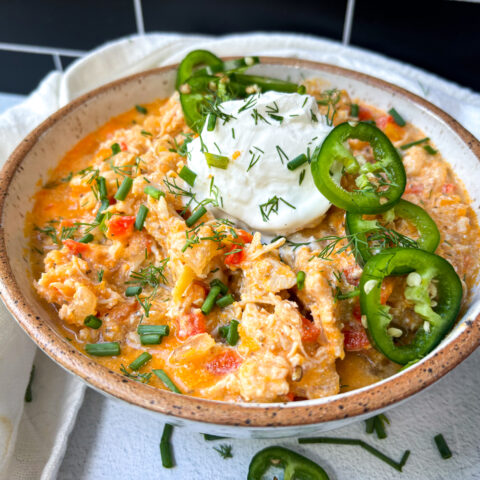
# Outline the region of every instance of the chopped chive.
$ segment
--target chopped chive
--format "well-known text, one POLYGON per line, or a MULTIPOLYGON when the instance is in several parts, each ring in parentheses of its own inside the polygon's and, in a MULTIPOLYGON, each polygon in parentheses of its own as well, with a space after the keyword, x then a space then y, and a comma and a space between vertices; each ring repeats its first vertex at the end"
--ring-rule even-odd
POLYGON ((434 155, 438 153, 438 151, 434 149, 434 148, 429 145, 424 145, 423 147, 425 151, 431 155, 434 155))
POLYGON ((135 371, 140 369, 143 366, 150 360, 152 359, 152 355, 148 352, 144 352, 138 356, 129 366, 130 369, 135 371))
POLYGON ((166 422, 162 435, 160 445, 160 449, 162 464, 164 468, 172 468, 174 465, 171 447, 170 440, 173 430, 173 426, 167 423, 166 422))
POLYGON ((102 324, 102 320, 97 317, 94 315, 88 315, 84 320, 84 325, 90 328, 96 329, 100 328, 102 324))
POLYGON ((133 184, 133 179, 130 177, 124 177, 122 183, 116 193, 114 197, 117 200, 121 201, 125 200, 125 199, 129 192, 133 184))
POLYGON ((139 231, 143 229, 144 223, 146 219, 149 209, 144 205, 140 205, 136 218, 135 223, 135 229, 139 231))
POLYGON ((374 430, 375 422, 375 417, 371 417, 365 421, 366 427, 366 433, 368 434, 372 434, 374 430))
POLYGON ((204 440, 209 441, 213 441, 227 438, 229 437, 225 437, 208 434, 203 434, 204 438, 204 440))
POLYGON ((115 143, 111 145, 112 156, 117 154, 121 152, 121 148, 119 144, 117 143, 115 143))
POLYGON ((152 133, 145 130, 141 130, 141 132, 140 133, 145 136, 152 136, 152 133))
POLYGON ((168 389, 175 393, 181 394, 182 393, 170 378, 164 370, 160 369, 155 369, 157 370, 153 370, 153 372, 163 383, 168 389))
POLYGON ((233 127, 231 130, 232 134, 232 138, 235 139, 235 131, 233 127))
POLYGON ((396 108, 391 108, 388 112, 393 118, 396 124, 402 127, 406 125, 406 121, 403 118, 395 109, 396 108))
POLYGON ((358 104, 351 104, 350 107, 350 116, 359 118, 358 117, 359 115, 359 108, 358 104))
POLYGON ((210 282, 210 286, 212 287, 217 286, 221 288, 220 292, 223 296, 224 295, 228 292, 228 286, 224 284, 221 280, 217 279, 215 279, 210 282))
POLYGON ((28 403, 32 402, 33 397, 32 392, 32 386, 34 378, 35 372, 35 365, 32 365, 28 384, 25 392, 24 401, 28 403))
POLYGON ((104 271, 102 268, 98 273, 97 276, 98 283, 101 283, 103 279, 104 271))
POLYGON ((78 240, 79 243, 90 243, 94 238, 93 234, 89 233, 88 233, 78 240))
POLYGON ((287 163, 287 168, 292 171, 304 164, 309 160, 305 154, 301 154, 296 157, 287 163))
POLYGON ((99 175, 96 179, 99 195, 101 200, 107 199, 108 198, 108 194, 106 185, 106 181, 105 177, 99 175))
POLYGON ((303 85, 299 85, 297 89, 297 93, 301 95, 305 94, 306 92, 306 87, 303 85))
POLYGON ((402 145, 400 147, 401 150, 406 150, 412 147, 413 146, 418 145, 425 142, 429 141, 429 137, 425 137, 425 138, 412 142, 402 145))
POLYGON ((120 354, 120 346, 118 342, 104 342, 106 343, 86 344, 85 349, 88 354, 96 356, 114 356, 120 354))
POLYGON ((193 226, 207 211, 205 207, 201 206, 195 210, 192 214, 186 221, 186 225, 189 227, 193 226))
POLYGON ((101 203, 96 216, 95 218, 95 222, 99 223, 102 221, 103 217, 103 212, 108 208, 110 204, 108 199, 103 199, 102 198, 101 203))
POLYGON ((442 434, 437 434, 434 438, 436 445, 440 454, 443 459, 448 459, 452 457, 452 453, 442 434))
POLYGON ((304 287, 306 276, 305 272, 301 271, 299 271, 296 276, 297 286, 298 290, 302 290, 304 287))
POLYGON ((140 341, 142 345, 157 345, 161 344, 163 337, 164 336, 157 334, 153 333, 149 333, 147 334, 141 334, 140 337, 140 341))
POLYGON ((207 152, 203 152, 206 159, 208 167, 214 167, 223 169, 227 169, 229 161, 229 158, 226 156, 219 155, 207 152))
POLYGON ((156 334, 162 336, 168 336, 169 334, 169 326, 167 325, 148 325, 142 324, 137 326, 137 333, 141 335, 148 334, 156 334))
POLYGON ((158 200, 160 197, 164 197, 165 195, 165 193, 157 188, 150 185, 144 188, 144 193, 152 197, 153 198, 158 200))
POLYGON ((183 166, 182 170, 180 171, 179 176, 181 178, 188 184, 193 187, 197 176, 197 174, 191 170, 191 169, 186 166, 183 166))
POLYGON ((221 308, 223 308, 234 303, 235 300, 232 294, 228 294, 220 298, 216 301, 216 305, 221 308))
POLYGON ((216 301, 217 296, 221 293, 221 287, 219 286, 212 286, 212 287, 201 308, 202 313, 206 315, 211 312, 213 308, 216 301))
POLYGON ((300 174, 299 179, 299 185, 301 185, 302 184, 305 177, 306 172, 305 168, 300 174))
POLYGON ((132 297, 138 295, 142 292, 142 287, 138 286, 129 286, 125 291, 125 295, 128 297, 132 297))
POLYGON ((147 114, 148 112, 146 108, 140 105, 135 105, 136 110, 140 113, 143 114, 147 114))
POLYGON ((400 462, 397 462, 362 440, 358 439, 328 437, 327 437, 314 437, 310 438, 302 438, 298 439, 300 444, 314 444, 318 443, 325 444, 331 444, 346 445, 359 446, 397 470, 401 472, 403 467, 406 463, 410 454, 410 450, 405 451, 400 462))
POLYGON ((382 414, 381 414, 374 417, 374 428, 378 438, 383 439, 387 438, 387 434, 385 430, 384 422, 390 423, 389 422, 386 416, 382 414))
POLYGON ((239 322, 235 319, 232 319, 229 324, 228 327, 225 337, 226 340, 229 345, 234 346, 238 343, 239 338, 238 329, 239 322))
POLYGON ((283 122, 284 117, 282 116, 271 113, 267 114, 273 119, 281 123, 283 122))
POLYGON ((216 125, 217 117, 215 114, 211 113, 212 114, 209 114, 207 122, 207 131, 211 131, 215 130, 216 125))

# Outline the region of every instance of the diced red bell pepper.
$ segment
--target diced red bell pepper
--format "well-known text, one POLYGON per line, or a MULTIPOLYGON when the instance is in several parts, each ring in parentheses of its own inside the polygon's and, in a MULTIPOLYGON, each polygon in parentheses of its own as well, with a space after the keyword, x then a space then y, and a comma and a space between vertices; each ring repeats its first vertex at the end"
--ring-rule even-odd
POLYGON ((245 260, 246 256, 244 249, 245 244, 251 243, 253 236, 249 233, 243 230, 237 230, 238 237, 235 241, 236 243, 231 244, 228 248, 225 254, 225 264, 228 266, 237 266, 245 260), (236 253, 228 253, 233 251, 236 253))
POLYGON ((360 106, 359 107, 359 112, 358 117, 360 121, 372 120, 373 118, 372 112, 368 109, 366 107, 360 106))
POLYGON ((370 346, 370 342, 366 333, 365 328, 360 324, 354 323, 346 326, 341 330, 344 335, 344 347, 346 351, 358 351, 366 349, 370 346))
POLYGON ((390 115, 383 115, 376 119, 376 123, 379 128, 383 130, 384 130, 386 126, 390 123, 393 123, 394 121, 393 117, 390 115))
POLYGON ((121 143, 120 141, 120 146, 122 151, 127 151, 128 149, 128 147, 126 143, 122 141, 121 143))
POLYGON ((407 194, 411 194, 409 193, 415 194, 419 194, 423 192, 423 186, 422 184, 418 184, 408 183, 405 189, 404 193, 407 194))
POLYGON ((108 226, 108 230, 109 234, 113 237, 120 237, 129 234, 133 233, 133 226, 135 222, 135 216, 116 216, 111 219, 108 226))
POLYGON ((89 245, 84 243, 78 242, 71 239, 67 239, 63 241, 63 243, 70 251, 72 253, 76 255, 83 253, 89 250, 89 245))
POLYGON ((456 188, 454 184, 447 183, 443 185, 442 186, 442 193, 446 195, 450 195, 454 193, 456 188))
POLYGON ((304 317, 302 317, 302 341, 308 343, 315 342, 318 338, 320 334, 320 330, 313 321, 311 321, 304 317))
POLYGON ((188 314, 181 318, 179 322, 179 327, 177 335, 180 340, 184 340, 192 336, 198 334, 207 332, 205 317, 200 310, 192 310, 192 312, 188 314))
POLYGON ((206 363, 205 368, 211 373, 217 375, 222 375, 233 371, 237 369, 241 365, 242 361, 240 357, 234 350, 228 350, 217 355, 212 359, 206 363))

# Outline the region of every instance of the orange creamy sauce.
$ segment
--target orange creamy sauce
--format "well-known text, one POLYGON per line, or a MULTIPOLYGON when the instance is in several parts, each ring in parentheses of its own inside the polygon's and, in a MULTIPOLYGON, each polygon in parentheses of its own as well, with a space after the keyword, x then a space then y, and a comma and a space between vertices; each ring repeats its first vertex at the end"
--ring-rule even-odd
MULTIPOLYGON (((240 341, 236 347, 230 347, 220 340, 215 329, 242 312, 234 305, 220 312, 217 308, 203 320, 204 326, 192 333, 215 332, 215 342, 207 348, 200 345, 184 353, 181 348, 191 337, 179 333, 183 324, 192 325, 192 312, 198 312, 209 284, 200 278, 192 278, 179 303, 189 304, 177 317, 169 313, 172 291, 160 290, 159 297, 154 299, 149 319, 135 298, 124 297, 128 274, 145 266, 143 255, 147 258, 155 248, 167 253, 155 235, 167 234, 167 228, 149 225, 154 206, 150 203, 146 226, 141 232, 130 230, 126 236, 115 236, 109 226, 105 234, 95 233, 95 240, 76 251, 60 239, 57 245, 42 229, 51 226, 59 239, 62 225, 67 228, 75 221, 94 223, 99 203, 91 192, 96 181, 87 182, 89 175, 77 173, 94 165, 106 178, 110 198, 123 180, 122 174, 107 175, 104 171, 110 160, 118 168, 127 168, 132 177, 145 177, 150 180, 135 186, 124 203, 111 201, 114 214, 110 222, 121 216, 134 217, 140 204, 147 204, 147 198, 142 193, 143 187, 152 184, 165 191, 167 202, 177 211, 182 209, 180 200, 167 192, 161 180, 168 173, 173 179, 184 164, 184 158, 168 150, 183 139, 180 133, 188 131, 176 99, 157 101, 145 106, 148 111, 146 115, 133 109, 115 118, 79 142, 61 161, 49 177, 49 182, 35 194, 35 204, 25 230, 32 240, 32 264, 35 280, 50 272, 38 290, 41 297, 51 304, 64 320, 55 314, 60 331, 83 353, 87 342, 119 341, 122 353, 116 357, 94 357, 97 362, 116 372, 127 366, 145 350, 154 358, 139 371, 144 374, 158 368, 164 369, 184 393, 223 400, 287 401, 306 396, 311 398, 362 387, 395 373, 399 368, 367 344, 347 349, 332 360, 339 376, 338 386, 319 393, 312 385, 335 377, 336 373, 322 374, 320 367, 307 370, 301 381, 288 379, 289 391, 283 390, 276 396, 241 396, 235 388, 223 387, 211 390, 248 358, 264 348, 263 343, 240 325, 240 341), (71 271, 80 279, 96 299, 120 296, 120 300, 109 306, 108 301, 98 302, 90 314, 96 314, 104 323, 98 331, 86 328, 81 320, 85 306, 73 300, 79 284, 67 285, 71 271), (136 326, 141 320, 143 324, 168 324, 171 332, 159 345, 143 346, 139 344, 136 326), (64 252, 44 266, 45 254, 59 251, 64 252), (112 143, 120 145, 123 156, 112 155, 112 143), (119 245, 113 254, 109 244, 119 245), (98 276, 103 269, 103 279, 99 283, 98 276), (62 261, 66 269, 57 269, 62 261), (134 168, 136 159, 144 157, 134 168)), ((431 156, 420 146, 407 150, 404 159, 408 180, 404 198, 425 208, 438 225, 442 238, 436 253, 448 259, 455 267, 467 290, 473 284, 478 268, 478 224, 464 188, 438 153, 431 156)), ((363 119, 373 118, 397 147, 426 136, 412 125, 400 128, 383 112, 360 103, 363 119)), ((357 298, 334 303, 330 292, 322 300, 330 303, 335 316, 331 339, 342 344, 346 327, 353 325, 362 333, 363 328, 359 322, 357 298)), ((359 269, 352 256, 345 253, 334 257, 324 267, 331 280, 334 271, 341 276, 340 289, 353 288, 359 277, 359 269)), ((344 213, 333 206, 319 226, 304 233, 318 237, 335 234, 344 235, 344 213)), ((221 269, 228 276, 230 289, 237 296, 241 269, 227 261, 221 256, 221 269)), ((348 120, 350 100, 346 92, 342 92, 334 124, 348 120)), ((307 270, 314 262, 307 263, 312 254, 309 250, 296 256, 294 271, 307 270)), ((393 311, 402 308, 402 300, 395 299, 393 284, 385 286, 386 296, 394 299, 393 311)), ((307 339, 303 330, 304 348, 313 355, 319 344, 307 339)), ((369 155, 368 145, 352 141, 354 152, 369 155)), ((310 94, 321 95, 315 82, 306 82, 310 94)), ((174 272, 166 274, 170 283, 175 284, 182 276, 174 272)), ((160 388, 165 387, 154 374, 148 384, 160 388)), ((408 225, 397 226, 405 234, 415 236, 408 225)), ((272 372, 262 378, 266 383, 276 381, 272 372)), ((77 239, 85 232, 81 226, 73 237, 77 239)), ((290 297, 286 289, 279 297, 290 297)), ((212 262, 212 270, 219 264, 217 259, 212 262)), ((404 321, 416 321, 413 317, 404 321)))

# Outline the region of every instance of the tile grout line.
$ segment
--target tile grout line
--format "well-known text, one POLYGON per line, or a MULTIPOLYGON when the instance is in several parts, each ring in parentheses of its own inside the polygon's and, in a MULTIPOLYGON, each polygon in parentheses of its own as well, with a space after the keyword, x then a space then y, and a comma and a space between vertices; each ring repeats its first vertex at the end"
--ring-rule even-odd
POLYGON ((68 49, 37 46, 11 43, 0 42, 0 50, 16 52, 27 53, 32 53, 37 54, 65 56, 70 57, 80 57, 86 54, 86 52, 81 50, 68 49))
POLYGON ((138 34, 143 35, 145 34, 144 21, 141 0, 133 0, 134 8, 135 18, 137 29, 138 34))
POLYGON ((355 0, 348 0, 346 10, 343 30, 342 41, 343 45, 349 45, 350 41, 353 21, 354 12, 355 4, 355 0))

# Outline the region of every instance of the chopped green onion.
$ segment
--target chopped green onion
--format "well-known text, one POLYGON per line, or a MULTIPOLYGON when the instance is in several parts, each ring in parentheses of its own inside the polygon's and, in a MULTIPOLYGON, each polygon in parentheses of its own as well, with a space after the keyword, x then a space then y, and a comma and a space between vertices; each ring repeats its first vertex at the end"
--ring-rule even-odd
POLYGON ((106 343, 86 344, 85 349, 88 354, 96 356, 114 356, 120 354, 120 346, 118 342, 104 342, 106 343))
POLYGON ((114 197, 117 200, 121 201, 125 200, 125 199, 129 192, 133 184, 133 179, 130 177, 124 177, 124 178, 120 187, 116 193, 114 197))
POLYGON ((375 417, 371 417, 365 421, 366 425, 366 433, 368 434, 372 434, 374 430, 375 422, 375 417))
POLYGON ((305 154, 301 154, 296 157, 287 163, 287 168, 292 171, 304 164, 309 160, 305 154))
POLYGON ((172 468, 174 465, 171 448, 170 440, 173 430, 173 426, 167 423, 166 422, 162 435, 160 445, 160 449, 162 464, 164 468, 172 468))
POLYGON ((104 270, 102 269, 98 272, 97 277, 97 279, 99 283, 101 283, 103 279, 104 274, 104 270))
POLYGON ((359 108, 358 104, 351 104, 350 107, 350 116, 359 118, 358 117, 359 115, 359 108))
POLYGON ((140 341, 142 345, 157 345, 161 344, 163 337, 164 336, 157 334, 153 333, 149 333, 147 334, 141 334, 140 337, 140 341))
POLYGON ((182 170, 180 171, 179 176, 181 178, 187 183, 191 186, 193 187, 197 176, 198 175, 186 166, 183 166, 182 170))
POLYGON ((434 148, 429 145, 424 145, 423 147, 425 151, 431 155, 434 155, 438 153, 434 148))
POLYGON ((84 320, 84 325, 91 328, 96 329, 100 328, 102 324, 102 320, 97 317, 94 315, 88 315, 84 320))
POLYGON ((214 167, 223 169, 227 169, 229 161, 229 158, 226 156, 219 155, 207 152, 203 152, 206 159, 208 167, 214 167))
POLYGON ((157 200, 161 197, 165 197, 165 193, 155 187, 149 185, 144 188, 144 193, 148 195, 157 200))
POLYGON ((142 131, 140 133, 145 136, 152 136, 152 133, 144 130, 140 130, 142 131))
POLYGON ((130 286, 126 288, 125 295, 128 297, 132 297, 138 295, 142 292, 142 287, 138 286, 130 286))
POLYGON ((305 272, 301 271, 299 271, 296 276, 297 286, 298 290, 302 290, 304 287, 306 276, 305 272))
POLYGON ((148 112, 146 108, 140 105, 135 105, 136 110, 140 113, 143 114, 147 114, 148 112))
POLYGON ((140 205, 139 210, 136 217, 135 224, 135 229, 139 231, 143 228, 145 220, 149 211, 149 209, 144 205, 140 205))
POLYGON ((221 308, 225 308, 227 306, 232 304, 235 300, 232 294, 228 294, 220 298, 216 301, 216 305, 221 308))
POLYGON ((101 223, 102 220, 104 215, 103 212, 108 208, 110 204, 108 199, 102 199, 101 202, 101 204, 98 210, 97 214, 95 218, 95 222, 97 223, 101 223))
POLYGON ((400 114, 393 108, 391 108, 388 112, 393 118, 396 124, 402 127, 406 125, 406 122, 400 114))
POLYGON ((383 439, 387 438, 387 434, 385 430, 384 422, 389 423, 388 419, 385 415, 381 414, 374 417, 374 428, 378 438, 383 439))
POLYGON ((182 393, 169 377, 165 371, 161 369, 155 369, 157 370, 153 370, 153 372, 163 383, 168 389, 175 393, 181 394, 182 393))
POLYGON ((94 238, 93 234, 89 233, 88 233, 78 240, 79 243, 90 243, 94 238))
POLYGON ((442 434, 437 434, 434 438, 436 445, 440 454, 443 459, 448 459, 452 457, 452 453, 442 434))
POLYGON ((212 114, 209 114, 207 122, 207 131, 212 131, 215 129, 216 125, 217 117, 215 114, 211 113, 212 114))
POLYGON ((312 438, 302 438, 298 439, 300 444, 314 444, 318 443, 325 444, 331 444, 346 445, 359 446, 389 465, 397 470, 401 472, 403 467, 406 463, 410 454, 410 450, 405 451, 400 462, 397 462, 362 440, 358 439, 328 437, 314 437, 312 438))
POLYGON ((301 185, 302 184, 305 177, 306 172, 305 168, 300 174, 299 179, 299 185, 301 185))
POLYGON ((121 148, 119 144, 117 143, 115 143, 111 145, 112 156, 117 154, 121 152, 121 148))
POLYGON ((212 287, 201 308, 202 313, 206 315, 211 312, 213 308, 216 301, 217 297, 221 292, 221 287, 219 286, 212 286, 212 287))
POLYGON ((228 344, 232 346, 235 346, 239 340, 238 329, 239 322, 237 320, 233 319, 232 319, 227 327, 225 338, 228 344))
POLYGON ((148 352, 144 352, 138 356, 129 366, 130 369, 135 371, 140 369, 143 366, 150 360, 152 359, 152 355, 148 352))
POLYGON ((429 141, 429 138, 427 137, 424 138, 413 142, 411 142, 400 146, 401 151, 402 150, 406 150, 412 147, 413 146, 418 145, 425 142, 429 141))
POLYGON ((221 280, 217 279, 215 279, 210 282, 210 286, 212 287, 217 286, 221 288, 220 292, 223 296, 224 295, 228 292, 228 286, 224 284, 221 280))
POLYGON ((32 402, 33 397, 32 392, 32 386, 35 373, 35 365, 32 365, 28 384, 25 392, 24 401, 28 403, 32 402))
POLYGON ((99 175, 96 179, 99 195, 101 200, 107 199, 108 198, 108 194, 106 185, 106 181, 105 177, 99 175))
POLYGON ((303 85, 299 85, 297 89, 297 93, 301 95, 305 94, 306 92, 306 87, 303 85))
POLYGON ((148 334, 155 334, 163 336, 168 336, 169 334, 169 326, 167 325, 148 325, 142 324, 137 326, 137 333, 141 335, 148 334))
POLYGON ((213 441, 227 438, 229 437, 224 437, 208 434, 203 434, 204 438, 204 440, 209 441, 213 441))
POLYGON ((186 221, 186 225, 189 227, 193 226, 207 211, 205 207, 201 206, 195 210, 192 214, 186 221))

